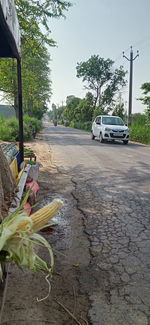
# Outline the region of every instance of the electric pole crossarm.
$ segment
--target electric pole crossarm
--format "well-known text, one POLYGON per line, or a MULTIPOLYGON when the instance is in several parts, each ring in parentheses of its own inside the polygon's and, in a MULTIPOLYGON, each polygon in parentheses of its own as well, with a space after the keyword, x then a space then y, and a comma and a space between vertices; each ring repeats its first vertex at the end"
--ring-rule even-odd
POLYGON ((127 59, 129 61, 131 60, 124 55, 123 57, 127 59))
POLYGON ((123 57, 127 59, 129 61, 131 60, 125 56, 123 51, 123 57))
POLYGON ((132 59, 135 60, 138 56, 139 58, 139 53, 137 53, 137 55, 132 59))

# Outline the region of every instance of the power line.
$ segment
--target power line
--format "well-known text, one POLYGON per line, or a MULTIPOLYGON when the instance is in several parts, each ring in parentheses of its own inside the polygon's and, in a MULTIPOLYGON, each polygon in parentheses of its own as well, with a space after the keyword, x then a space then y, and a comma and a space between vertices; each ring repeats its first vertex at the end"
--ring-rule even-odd
POLYGON ((134 43, 133 47, 137 46, 139 44, 146 43, 144 42, 150 41, 150 35, 149 37, 142 39, 134 43))

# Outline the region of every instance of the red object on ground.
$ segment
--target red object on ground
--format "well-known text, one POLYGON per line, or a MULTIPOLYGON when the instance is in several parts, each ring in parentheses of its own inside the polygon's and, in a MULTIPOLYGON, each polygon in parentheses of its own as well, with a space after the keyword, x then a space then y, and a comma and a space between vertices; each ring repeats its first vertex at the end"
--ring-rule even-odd
POLYGON ((30 203, 26 203, 23 207, 25 209, 24 212, 26 214, 29 216, 31 213, 31 207, 30 203))
POLYGON ((32 191, 36 194, 39 190, 40 188, 37 182, 33 180, 33 181, 26 183, 26 188, 31 188, 32 191))

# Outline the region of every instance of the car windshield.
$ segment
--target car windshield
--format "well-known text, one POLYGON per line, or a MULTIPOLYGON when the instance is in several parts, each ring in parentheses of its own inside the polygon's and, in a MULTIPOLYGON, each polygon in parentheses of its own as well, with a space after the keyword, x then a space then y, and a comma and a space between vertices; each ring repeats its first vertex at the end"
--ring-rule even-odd
POLYGON ((107 116, 109 117, 102 117, 102 123, 106 125, 124 125, 124 124, 123 120, 119 117, 107 116))

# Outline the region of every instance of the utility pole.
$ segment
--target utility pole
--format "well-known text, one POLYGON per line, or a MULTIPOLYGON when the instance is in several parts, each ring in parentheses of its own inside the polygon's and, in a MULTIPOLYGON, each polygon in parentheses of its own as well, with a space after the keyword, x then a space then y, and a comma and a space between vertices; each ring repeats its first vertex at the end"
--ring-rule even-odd
POLYGON ((133 75, 133 62, 138 56, 139 58, 139 52, 137 49, 137 54, 134 58, 133 56, 133 52, 132 47, 131 45, 130 52, 130 59, 124 55, 124 51, 123 53, 123 57, 127 59, 130 63, 130 68, 129 83, 129 97, 128 112, 128 122, 129 126, 131 124, 132 110, 132 91, 133 75))

